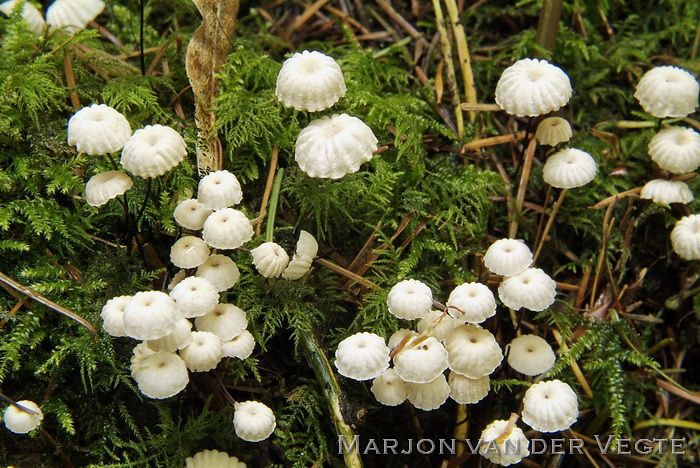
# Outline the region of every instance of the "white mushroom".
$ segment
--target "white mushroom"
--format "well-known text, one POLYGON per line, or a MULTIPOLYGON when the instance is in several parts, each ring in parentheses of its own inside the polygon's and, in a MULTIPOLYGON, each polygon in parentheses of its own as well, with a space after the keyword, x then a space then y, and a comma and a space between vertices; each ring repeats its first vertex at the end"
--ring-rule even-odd
POLYGON ((76 146, 78 151, 91 155, 98 155, 110 153, 120 150, 131 137, 131 128, 127 119, 116 110, 103 104, 94 104, 77 111, 68 122, 68 144, 76 146))
POLYGON ((87 182, 85 188, 85 199, 90 206, 98 207, 106 204, 109 200, 113 199, 129 190, 133 185, 132 179, 126 174, 120 171, 109 171, 94 175, 87 182))
POLYGON ((684 260, 700 260, 700 214, 694 214, 681 218, 675 225, 670 236, 674 251, 684 260))
POLYGON ((401 281, 393 286, 388 295, 387 300, 388 309, 390 313, 399 318, 410 320, 419 319, 426 315, 431 310, 433 303, 432 292, 428 286, 418 280, 410 279, 401 281))
POLYGON ((213 211, 197 200, 192 198, 181 201, 176 207, 173 213, 174 218, 179 225, 187 229, 196 230, 202 229, 205 221, 213 212, 213 211))
POLYGON ((680 203, 686 204, 691 202, 694 198, 693 194, 687 184, 681 181, 658 179, 653 179, 643 186, 640 194, 640 198, 645 199, 650 199, 655 203, 663 204, 680 203))
POLYGON ((177 307, 185 317, 190 318, 202 316, 213 310, 219 300, 219 293, 215 287, 207 280, 203 278, 190 276, 186 278, 174 287, 170 293, 170 297, 174 300, 177 307))
POLYGON ((389 349, 385 344, 384 339, 375 334, 365 332, 355 334, 341 341, 339 344, 335 354, 336 359, 334 363, 340 374, 346 377, 356 380, 368 380, 373 379, 378 376, 389 367, 389 349))
POLYGON ((222 346, 225 357, 231 357, 241 359, 241 360, 246 359, 251 355, 255 345, 255 340, 251 333, 247 330, 243 330, 241 333, 230 340, 223 341, 222 346))
POLYGON ((570 141, 572 134, 572 130, 568 121, 560 117, 550 117, 542 120, 538 125, 535 136, 538 143, 542 145, 555 146, 561 143, 570 141))
POLYGON ((403 381, 413 383, 428 383, 433 381, 448 367, 447 352, 444 346, 436 339, 432 337, 422 338, 415 337, 407 343, 393 358, 394 364, 394 369, 397 374, 403 381))
POLYGON ((484 264, 490 271, 496 274, 506 276, 513 276, 525 270, 532 264, 533 256, 528 246, 521 239, 513 239, 505 238, 496 241, 490 246, 484 256, 484 264))
POLYGON ((190 344, 184 348, 180 350, 180 356, 185 363, 187 368, 194 372, 203 372, 215 368, 224 356, 221 339, 212 333, 201 331, 192 332, 192 340, 190 344))
POLYGON ((13 404, 7 407, 3 415, 3 421, 7 429, 12 432, 18 434, 24 434, 28 433, 40 425, 44 417, 43 413, 39 407, 35 402, 28 400, 21 400, 16 402, 17 406, 13 404), (19 409, 18 405, 23 407, 19 409), (25 409, 30 410, 25 412, 25 409))
POLYGON ((453 371, 470 378, 475 379, 491 374, 503 359, 503 354, 493 335, 487 330, 472 324, 464 324, 451 330, 445 339, 445 347, 448 352, 449 368, 453 371))
POLYGON ((543 381, 533 385, 526 391, 523 402, 522 420, 534 429, 541 432, 554 432, 566 430, 577 420, 579 412, 577 395, 569 385, 558 380, 543 381))
POLYGON ((210 251, 205 242, 200 238, 193 236, 183 236, 172 245, 170 253, 170 261, 176 266, 184 269, 195 268, 205 262, 209 256, 210 251))
POLYGON ((162 337, 173 331, 183 314, 168 295, 159 291, 137 292, 124 307, 123 318, 123 328, 126 335, 137 340, 154 340, 162 337))
POLYGON ((253 264, 261 275, 270 278, 275 278, 280 276, 289 264, 289 256, 283 248, 274 242, 266 242, 251 250, 253 257, 253 264))
POLYGON ((675 174, 681 174, 695 171, 700 165, 700 134, 696 131, 690 128, 676 127, 670 127, 660 131, 649 141, 648 150, 651 157, 661 168, 675 174))
POLYGON ((304 51, 300 53, 296 53, 290 58, 285 61, 277 77, 275 93, 278 99, 287 107, 292 107, 297 110, 307 110, 313 112, 324 110, 332 106, 346 94, 346 88, 342 72, 340 68, 333 58, 316 51, 304 51))
POLYGON ((195 323, 197 330, 210 332, 216 335, 222 340, 230 340, 239 335, 247 328, 248 324, 246 313, 241 309, 233 304, 225 303, 215 305, 214 309, 205 315, 196 318, 195 323))
POLYGON ((242 439, 251 442, 258 442, 268 438, 273 433, 276 426, 275 416, 271 409, 262 403, 257 401, 247 401, 234 404, 234 417, 233 422, 236 435, 242 439))
POLYGON ((181 163, 187 152, 186 145, 179 133, 170 127, 159 125, 149 125, 134 132, 124 145, 121 155, 121 164, 128 172, 145 179, 163 175, 181 163))
POLYGON ((108 300, 102 309, 100 315, 103 321, 103 329, 110 335, 116 337, 126 336, 123 324, 123 314, 127 303, 131 300, 132 296, 119 296, 108 300))
POLYGON ((462 322, 475 323, 481 323, 496 313, 496 303, 494 295, 486 285, 479 283, 463 283, 455 288, 451 293, 446 303, 448 313, 454 318, 462 322))
POLYGON ((661 66, 653 68, 645 73, 639 81, 634 95, 644 110, 651 115, 658 118, 673 117, 682 118, 694 112, 698 105, 698 96, 700 92, 700 86, 694 76, 682 68, 671 66, 661 66))
POLYGON ((478 379, 473 379, 451 371, 448 378, 448 384, 450 388, 450 397, 455 401, 461 404, 474 404, 485 398, 490 390, 490 377, 487 375, 478 379))
POLYGON ((422 410, 429 411, 439 408, 449 397, 450 389, 444 374, 440 374, 434 381, 427 383, 405 383, 408 396, 408 400, 417 408, 422 410))
POLYGON ((407 399, 408 395, 405 382, 399 377, 393 368, 388 368, 379 376, 374 379, 371 388, 373 394, 378 402, 386 406, 396 406, 401 404, 407 399))
POLYGON ((240 277, 240 272, 234 261, 229 256, 219 254, 212 255, 203 263, 197 268, 196 275, 209 281, 218 291, 223 292, 233 287, 240 277))
POLYGON ((512 340, 508 347, 507 363, 516 371, 530 376, 534 376, 542 374, 551 369, 556 359, 555 355, 550 345, 543 339, 535 335, 520 335, 512 340))
POLYGON ((547 159, 543 168, 543 177, 545 181, 554 187, 569 189, 580 187, 587 184, 595 178, 597 168, 597 164, 591 155, 584 151, 573 148, 566 148, 554 154, 547 159))
POLYGON ((235 175, 226 170, 221 170, 209 173, 200 180, 198 188, 197 200, 209 209, 216 210, 230 207, 239 204, 242 199, 242 190, 239 182, 235 175))
POLYGON ((219 249, 235 249, 241 246, 252 238, 254 233, 252 226, 245 214, 232 208, 227 208, 216 211, 208 217, 204 223, 202 235, 205 241, 212 247, 219 249))
POLYGON ((500 299, 506 307, 517 310, 523 307, 533 311, 541 311, 546 309, 554 303, 556 294, 556 282, 543 271, 540 269, 530 268, 514 276, 505 278, 499 286, 498 291, 500 299))
POLYGON ((177 354, 165 351, 160 351, 149 355, 142 359, 134 368, 132 375, 136 381, 141 392, 149 398, 162 399, 170 397, 178 393, 184 389, 189 381, 189 377, 185 363, 177 354))

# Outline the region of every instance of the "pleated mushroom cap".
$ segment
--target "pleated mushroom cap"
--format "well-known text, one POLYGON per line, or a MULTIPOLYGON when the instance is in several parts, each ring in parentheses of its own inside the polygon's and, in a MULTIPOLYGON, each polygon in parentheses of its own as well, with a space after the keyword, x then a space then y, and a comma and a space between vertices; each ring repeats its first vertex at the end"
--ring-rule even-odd
POLYGON ((240 272, 236 264, 230 257, 220 254, 215 254, 210 256, 197 268, 196 275, 207 280, 220 292, 225 291, 233 287, 240 277, 240 272))
POLYGON ((300 53, 296 53, 290 58, 285 61, 277 77, 275 94, 280 102, 286 107, 313 112, 324 110, 334 105, 346 92, 346 87, 341 69, 333 58, 316 51, 304 51, 300 53))
POLYGON ((488 375, 477 379, 472 379, 457 373, 450 371, 448 379, 448 384, 450 388, 450 397, 455 401, 461 404, 473 404, 478 402, 486 396, 490 390, 490 378, 488 375))
POLYGON ((223 341, 222 345, 225 357, 230 357, 237 358, 242 360, 248 358, 253 352, 255 345, 255 340, 251 333, 247 330, 243 330, 241 333, 230 340, 223 341))
POLYGON ((194 276, 191 276, 186 278, 174 287, 170 293, 170 297, 174 300, 178 309, 186 318, 190 318, 202 316, 213 310, 219 300, 219 291, 206 279, 194 276))
POLYGON ((655 203, 663 204, 680 203, 686 204, 692 202, 694 198, 693 194, 687 184, 681 181, 677 181, 660 179, 655 179, 646 183, 642 189, 640 194, 640 198, 645 199, 650 199, 655 203))
POLYGON ((109 200, 113 199, 129 190, 133 185, 132 179, 126 174, 120 171, 109 171, 94 175, 87 182, 85 188, 85 199, 90 206, 98 207, 106 204, 109 200))
POLYGON ((233 420, 235 432, 238 437, 249 442, 258 442, 266 439, 273 433, 276 426, 276 422, 274 414, 271 409, 262 403, 257 401, 247 401, 234 404, 234 418, 233 420))
POLYGON ((448 313, 454 318, 463 322, 474 323, 481 323, 496 313, 496 303, 494 295, 486 285, 479 283, 463 283, 455 288, 451 293, 446 303, 448 313))
POLYGON ((396 406, 401 404, 407 399, 408 395, 405 382, 401 379, 393 368, 388 368, 379 376, 374 379, 371 388, 373 394, 378 402, 386 406, 396 406))
POLYGON ((444 374, 440 374, 434 381, 427 383, 405 383, 408 396, 408 400, 417 408, 422 410, 429 411, 439 408, 447 399, 451 391, 444 374))
POLYGON ((141 363, 145 358, 154 354, 157 352, 149 348, 146 341, 144 341, 135 346, 132 351, 132 356, 130 360, 130 370, 132 378, 136 378, 136 374, 137 374, 140 368, 141 363))
POLYGON ((401 281, 393 286, 388 295, 387 300, 388 309, 390 313, 399 318, 410 320, 419 319, 426 315, 431 310, 433 303, 432 292, 428 286, 418 280, 410 279, 401 281))
POLYGON ((648 147, 649 153, 652 159, 663 169, 676 174, 681 174, 695 171, 700 165, 700 134, 693 129, 680 127, 671 127, 660 131, 650 140, 648 147))
POLYGON ((209 173, 200 180, 198 188, 197 200, 208 208, 213 210, 217 210, 230 207, 240 203, 243 196, 241 186, 235 175, 226 170, 221 170, 209 173))
POLYGON ((184 389, 189 381, 189 377, 185 363, 177 354, 165 351, 160 351, 149 355, 140 361, 132 372, 132 376, 136 381, 140 390, 145 396, 155 399, 161 399, 168 398, 175 395, 184 389))
POLYGON ((261 275, 270 278, 275 278, 280 276, 289 264, 289 256, 283 248, 274 242, 266 242, 251 250, 253 257, 253 264, 261 275))
MULTIPOLYGON (((25 1, 21 14, 24 21, 27 25, 28 30, 38 35, 43 34, 46 29, 46 23, 40 11, 35 6, 28 2, 25 1)), ((20 0, 9 0, 0 4, 0 12, 4 13, 5 15, 10 16, 20 0)))
POLYGON ((533 311, 540 311, 544 310, 553 304, 556 296, 556 282, 543 271, 536 268, 529 268, 516 276, 505 278, 499 286, 498 293, 500 299, 506 307, 517 310, 523 307, 533 311))
POLYGON ((125 335, 138 340, 154 340, 162 337, 170 333, 182 317, 182 313, 177 307, 174 301, 165 293, 158 291, 137 292, 129 301, 124 308, 123 317, 123 324, 125 335))
POLYGON ((103 104, 94 104, 78 111, 70 118, 67 131, 69 145, 76 146, 77 151, 92 155, 100 155, 119 151, 131 137, 131 128, 127 119, 115 109, 103 104))
POLYGON ((448 364, 447 357, 447 352, 443 344, 433 337, 424 338, 414 338, 405 345, 393 358, 395 372, 404 382, 419 383, 428 383, 434 380, 447 369, 448 364))
POLYGON ((310 270, 313 260, 316 256, 318 251, 318 244, 314 236, 306 231, 301 230, 299 239, 297 243, 295 252, 291 260, 282 273, 282 278, 289 280, 296 280, 301 278, 310 270))
POLYGON ((184 236, 176 241, 171 247, 170 256, 171 262, 177 267, 185 269, 196 268, 206 261, 209 257, 210 251, 206 243, 200 238, 193 236, 184 236))
POLYGON ((195 323, 197 330, 210 332, 216 335, 222 340, 230 340, 242 333, 247 328, 248 324, 246 313, 238 307, 229 303, 220 303, 215 306, 213 310, 205 315, 196 318, 195 323))
POLYGON ((682 218, 676 223, 670 235, 673 249, 683 260, 700 260, 700 214, 693 214, 682 218))
POLYGON ((587 184, 594 179, 597 171, 597 164, 591 155, 584 151, 573 148, 567 148, 554 154, 547 159, 543 168, 543 177, 545 181, 554 187, 570 189, 580 187, 587 184))
POLYGON ((182 162, 186 155, 187 151, 185 142, 178 132, 169 127, 161 125, 150 125, 136 131, 125 143, 121 155, 121 164, 128 172, 145 179, 160 176, 171 170, 182 162))
POLYGON ((194 456, 186 458, 184 468, 246 468, 246 464, 238 460, 238 457, 230 456, 224 452, 220 452, 216 450, 205 450, 195 454, 194 456))
POLYGON ((496 103, 507 113, 521 117, 528 116, 532 117, 542 115, 557 110, 566 104, 570 98, 573 91, 568 77, 562 69, 549 63, 545 60, 531 59, 523 59, 514 63, 503 72, 496 86, 495 97, 496 103))
POLYGON ((504 434, 508 427, 509 420, 495 420, 486 427, 482 432, 480 436, 482 443, 479 447, 479 453, 493 463, 502 466, 508 466, 518 463, 530 454, 529 447, 529 442, 521 429, 515 426, 508 434, 504 434))
POLYGON ((533 256, 528 246, 521 239, 513 239, 506 238, 495 241, 489 248, 484 256, 484 264, 490 271, 496 274, 506 276, 513 276, 525 270, 532 264, 533 256))
POLYGON ((546 372, 552 368, 556 359, 555 355, 550 345, 543 339, 535 335, 522 335, 512 340, 508 347, 507 363, 516 371, 530 376, 536 376, 546 372))
POLYGON ((33 414, 11 404, 7 407, 3 415, 3 422, 8 430, 17 434, 24 434, 28 433, 40 425, 44 417, 43 413, 39 407, 35 402, 28 400, 20 400, 15 403, 38 414, 33 414))
POLYGON ((186 199, 178 204, 173 213, 174 218, 179 225, 187 229, 196 230, 202 229, 205 220, 214 212, 196 199, 186 199))
POLYGON ((538 143, 542 145, 555 146, 561 143, 570 141, 572 134, 572 130, 568 121, 560 117, 550 117, 542 120, 538 125, 535 136, 538 143))
POLYGON ((172 332, 165 336, 156 340, 149 340, 145 342, 150 349, 154 351, 161 351, 174 352, 187 346, 192 342, 192 323, 188 320, 182 317, 178 322, 172 332))
POLYGON ((184 348, 180 350, 180 356, 190 371, 197 372, 204 372, 215 368, 224 356, 221 339, 212 333, 203 331, 192 332, 192 340, 190 344, 184 348))
POLYGON ((681 118, 693 113, 698 106, 698 97, 700 93, 700 86, 694 76, 682 68, 671 66, 660 66, 647 71, 639 81, 634 95, 646 113, 658 118, 673 117, 681 118))
POLYGON ((126 336, 123 323, 123 316, 126 305, 131 300, 132 296, 119 296, 108 300, 102 309, 100 315, 103 321, 103 329, 110 335, 116 337, 126 336))
POLYGON ((536 431, 545 432, 554 432, 566 430, 577 421, 579 412, 577 395, 569 385, 558 380, 543 381, 533 385, 526 391, 523 402, 522 420, 536 431))
POLYGON ((444 343, 447 350, 449 367, 452 371, 473 379, 478 379, 492 373, 501 362, 503 358, 502 352, 493 335, 487 330, 471 323, 458 326, 448 333, 444 343))
POLYGON ((49 27, 58 29, 59 28, 67 27, 69 31, 74 31, 77 29, 83 29, 101 13, 105 7, 105 3, 101 0, 56 0, 48 8, 46 14, 46 19, 49 27))
POLYGON ((295 158, 302 171, 311 177, 337 179, 347 174, 357 172, 362 164, 372 159, 373 152, 377 150, 378 141, 370 128, 358 118, 343 114, 335 114, 330 117, 325 116, 313 121, 301 131, 296 141, 295 158))
POLYGON ((335 354, 336 359, 334 363, 340 374, 348 378, 361 381, 373 379, 378 376, 389 367, 389 349, 386 345, 383 338, 375 334, 365 332, 355 334, 341 341, 339 344, 335 354))
POLYGON ((202 235, 206 243, 214 248, 221 249, 235 249, 241 246, 252 238, 254 233, 250 222, 243 212, 230 208, 227 208, 216 211, 208 217, 204 224, 202 235))

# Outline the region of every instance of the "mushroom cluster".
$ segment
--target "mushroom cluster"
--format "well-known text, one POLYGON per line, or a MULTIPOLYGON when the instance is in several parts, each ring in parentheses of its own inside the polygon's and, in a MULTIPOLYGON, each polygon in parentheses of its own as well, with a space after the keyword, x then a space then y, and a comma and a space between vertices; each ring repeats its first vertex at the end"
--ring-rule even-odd
POLYGON ((22 2, 18 0, 9 0, 0 4, 0 11, 9 17, 16 9, 19 4, 23 5, 20 13, 29 31, 41 35, 48 29, 54 30, 63 28, 68 32, 73 33, 86 28, 88 24, 101 14, 105 7, 105 2, 101 0, 56 0, 46 9, 46 20, 36 7, 29 2, 22 2))

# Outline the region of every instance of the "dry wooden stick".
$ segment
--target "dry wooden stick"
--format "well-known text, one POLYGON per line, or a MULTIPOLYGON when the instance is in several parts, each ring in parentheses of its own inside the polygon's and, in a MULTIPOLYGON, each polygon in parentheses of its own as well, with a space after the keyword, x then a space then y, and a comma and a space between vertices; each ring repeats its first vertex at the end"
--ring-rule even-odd
MULTIPOLYGON (((569 364, 571 368, 577 379, 581 385, 584 392, 589 398, 593 398, 593 393, 582 372, 576 361, 570 360, 569 364)), ((559 345, 562 352, 568 352, 568 347, 566 343, 560 333, 556 328, 552 328, 552 333, 555 339, 559 345)))
POLYGON ((462 138, 464 127, 463 117, 459 97, 459 90, 457 86, 451 47, 445 24, 445 20, 442 11, 439 0, 433 0, 433 4, 435 12, 436 23, 439 35, 442 50, 443 58, 447 67, 447 79, 452 95, 452 101, 455 108, 454 110, 457 129, 457 134, 456 136, 459 141, 462 138))
POLYGON ((368 288, 377 290, 381 288, 378 285, 371 281, 366 279, 359 275, 339 266, 336 264, 322 258, 317 258, 313 261, 343 276, 368 288))
POLYGON ((498 104, 482 103, 461 103, 460 106, 462 110, 471 111, 486 111, 493 112, 502 110, 498 104))
POLYGON ((168 38, 164 44, 159 48, 146 73, 146 75, 154 75, 155 71, 158 64, 165 54, 171 42, 171 38, 168 38))
POLYGON ((393 8, 386 0, 376 0, 376 2, 381 9, 393 20, 401 26, 411 37, 419 42, 423 42, 425 47, 429 45, 421 33, 416 30, 410 23, 397 12, 393 8))
POLYGON ((71 105, 72 105, 74 111, 78 111, 81 107, 80 101, 76 89, 75 91, 76 85, 75 77, 73 69, 72 62, 67 50, 64 50, 64 66, 66 78, 66 82, 68 86, 72 90, 70 94, 71 105))
MULTIPOLYGON (((467 103, 472 104, 477 103, 476 91, 474 82, 473 71, 471 65, 470 55, 464 28, 460 21, 458 8, 454 0, 445 0, 445 2, 452 27, 458 54, 459 61, 464 84, 464 90, 467 103)), ((476 118, 476 113, 470 110, 469 114, 470 122, 474 122, 476 118)))
POLYGON ((326 4, 330 0, 319 0, 311 5, 307 7, 301 15, 297 19, 292 25, 289 30, 290 33, 294 32, 302 26, 326 4))
POLYGON ((0 281, 14 290, 54 310, 86 327, 93 335, 97 340, 98 336, 97 332, 91 323, 79 315, 65 308, 45 297, 39 294, 33 290, 15 281, 0 271, 0 281))
POLYGON ((462 146, 461 153, 471 150, 503 144, 521 140, 525 138, 527 132, 521 131, 514 134, 510 133, 510 134, 501 135, 479 139, 468 143, 462 146))
POLYGON ((518 226, 518 218, 521 214, 526 192, 535 152, 536 144, 536 139, 532 138, 529 143, 525 153, 525 159, 516 197, 515 202, 515 217, 511 222, 509 228, 509 237, 514 238, 516 237, 518 226))

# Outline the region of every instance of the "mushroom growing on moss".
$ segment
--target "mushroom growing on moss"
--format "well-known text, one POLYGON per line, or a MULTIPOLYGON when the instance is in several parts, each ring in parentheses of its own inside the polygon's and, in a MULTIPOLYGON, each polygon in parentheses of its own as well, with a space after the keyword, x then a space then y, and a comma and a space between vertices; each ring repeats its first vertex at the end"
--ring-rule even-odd
POLYGON ((693 214, 682 218, 676 223, 671 233, 671 238, 673 249, 683 260, 700 260, 700 214, 693 214))
POLYGON ((533 385, 526 391, 523 402, 522 418, 524 422, 534 429, 541 432, 554 432, 566 430, 577 420, 579 412, 577 395, 569 385, 558 380, 543 381, 533 385))
POLYGON ((533 256, 529 248, 523 240, 505 238, 495 241, 488 249, 483 258, 485 266, 492 272, 499 275, 508 276, 514 276, 528 268, 532 264, 533 256))
POLYGON ((28 433, 34 429, 40 424, 44 417, 43 413, 39 407, 35 402, 28 400, 21 400, 7 407, 3 415, 3 421, 7 429, 12 432, 18 434, 24 434, 28 433))
POLYGON ((694 76, 682 68, 671 66, 661 66, 653 68, 645 73, 640 80, 634 94, 643 109, 649 114, 657 118, 674 117, 681 118, 693 113, 698 104, 698 96, 700 92, 700 86, 694 76))
POLYGON ((245 214, 232 208, 225 208, 215 212, 206 219, 203 226, 202 236, 206 243, 214 248, 221 249, 235 249, 241 246, 252 238, 254 233, 252 226, 245 214))
POLYGON ((277 77, 275 93, 279 101, 286 107, 292 107, 297 110, 306 110, 312 112, 324 110, 334 105, 346 92, 346 87, 341 69, 333 58, 317 51, 304 51, 300 53, 296 53, 290 58, 285 61, 277 77))
POLYGON ((186 155, 187 151, 185 142, 178 132, 169 127, 161 125, 149 125, 141 129, 136 130, 124 145, 121 155, 121 164, 128 172, 145 179, 161 176, 180 164, 186 155))
POLYGON ((133 367, 132 375, 142 393, 150 398, 157 399, 161 399, 168 398, 175 395, 184 389, 189 381, 189 377, 185 363, 177 354, 165 351, 160 351, 149 355, 139 361, 137 365, 133 367))
POLYGON ((346 377, 356 380, 368 380, 373 379, 378 376, 389 367, 389 349, 386 345, 383 338, 377 335, 370 333, 365 332, 355 334, 341 341, 339 344, 335 354, 336 359, 334 363, 340 374, 346 377))
POLYGON ((249 442, 258 442, 268 438, 273 433, 276 426, 276 422, 274 414, 271 409, 261 402, 255 401, 247 401, 234 404, 234 417, 233 422, 236 435, 242 439, 249 442))
POLYGON ((507 363, 515 370, 526 375, 533 376, 539 375, 550 370, 556 359, 555 355, 550 345, 543 339, 535 335, 522 335, 512 340, 508 347, 507 363))
POLYGON ((131 137, 131 128, 127 119, 115 109, 103 104, 94 104, 78 111, 71 117, 68 123, 67 135, 68 144, 76 146, 78 151, 91 155, 100 155, 115 152, 121 149, 131 137))
POLYGON ((209 209, 216 210, 230 207, 239 204, 242 200, 243 196, 241 186, 235 175, 226 170, 221 170, 209 173, 200 180, 198 187, 197 200, 209 209))
POLYGON ((410 320, 418 319, 424 316, 431 310, 433 303, 432 292, 428 286, 418 280, 408 279, 396 283, 391 289, 388 295, 387 300, 388 309, 390 313, 399 318, 410 320))
POLYGON ((556 296, 556 282, 550 277, 543 270, 535 268, 529 268, 517 275, 507 278, 499 285, 498 292, 500 300, 508 307, 517 310, 523 307, 533 311, 540 311, 544 310, 553 304, 556 296))

